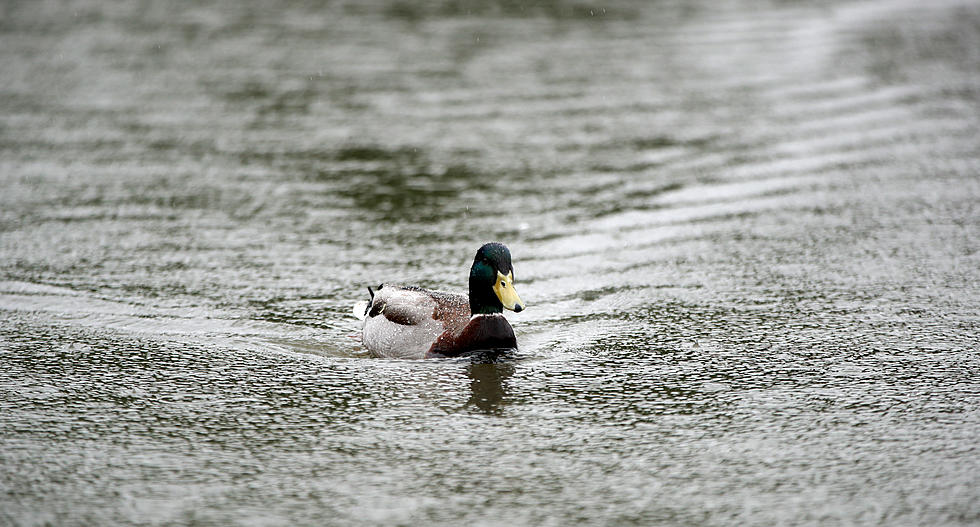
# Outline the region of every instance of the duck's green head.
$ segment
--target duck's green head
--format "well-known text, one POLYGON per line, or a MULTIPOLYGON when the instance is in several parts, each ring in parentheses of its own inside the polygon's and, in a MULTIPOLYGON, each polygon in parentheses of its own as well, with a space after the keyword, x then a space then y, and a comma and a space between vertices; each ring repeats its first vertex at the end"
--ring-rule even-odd
POLYGON ((488 314, 501 313, 503 308, 519 312, 525 308, 525 304, 521 300, 514 287, 514 275, 510 252, 504 244, 494 242, 483 245, 478 251, 471 268, 469 280, 469 295, 472 314, 488 314))

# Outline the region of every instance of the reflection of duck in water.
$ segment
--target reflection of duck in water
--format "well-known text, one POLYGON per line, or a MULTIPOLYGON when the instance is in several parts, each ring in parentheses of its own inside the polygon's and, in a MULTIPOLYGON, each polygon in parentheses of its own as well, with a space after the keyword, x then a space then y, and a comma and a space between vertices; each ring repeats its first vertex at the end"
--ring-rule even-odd
POLYGON ((371 299, 364 305, 355 305, 355 314, 364 320, 362 340, 366 348, 375 356, 405 358, 452 357, 478 350, 515 349, 517 345, 513 329, 501 312, 504 308, 519 312, 525 307, 514 288, 514 276, 510 251, 501 243, 487 243, 478 250, 470 271, 469 282, 469 297, 458 294, 385 284, 379 285, 377 292, 370 289, 371 299))
POLYGON ((476 363, 467 365, 467 374, 470 379, 471 395, 467 402, 467 406, 472 405, 477 407, 482 413, 495 415, 502 413, 507 391, 504 381, 514 373, 516 367, 511 363, 501 362, 503 363, 476 363))

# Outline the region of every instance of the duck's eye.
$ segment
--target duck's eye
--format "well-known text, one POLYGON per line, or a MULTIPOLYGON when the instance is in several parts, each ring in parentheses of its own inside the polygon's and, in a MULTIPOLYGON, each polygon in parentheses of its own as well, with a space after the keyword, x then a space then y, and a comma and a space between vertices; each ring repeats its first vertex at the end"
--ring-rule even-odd
POLYGON ((501 287, 506 287, 506 283, 505 281, 501 281, 500 284, 501 287))

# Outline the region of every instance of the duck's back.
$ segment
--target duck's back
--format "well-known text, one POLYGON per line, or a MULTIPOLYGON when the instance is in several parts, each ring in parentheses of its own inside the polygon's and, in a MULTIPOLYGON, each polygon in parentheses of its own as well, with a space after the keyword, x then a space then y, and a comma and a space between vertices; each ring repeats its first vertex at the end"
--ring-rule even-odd
POLYGON ((365 311, 362 340, 366 348, 375 356, 395 358, 425 358, 436 339, 445 333, 456 334, 464 330, 469 321, 469 306, 467 298, 462 295, 411 287, 402 287, 383 283, 374 293, 365 311))

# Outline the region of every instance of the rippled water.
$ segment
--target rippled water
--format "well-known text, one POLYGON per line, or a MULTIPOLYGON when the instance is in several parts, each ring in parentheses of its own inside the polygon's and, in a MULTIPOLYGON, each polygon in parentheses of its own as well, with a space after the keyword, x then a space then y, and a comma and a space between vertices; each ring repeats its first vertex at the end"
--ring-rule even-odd
POLYGON ((283 5, 215 0, 194 5, 159 2, 7 2, 0 14, 0 524, 514 525, 973 524, 980 522, 980 311, 980 73, 980 9, 975 2, 613 2, 290 2, 283 5), (383 280, 461 291, 475 248, 488 239, 509 244, 526 312, 509 315, 522 349, 504 362, 378 360, 362 351, 350 305, 383 280))

